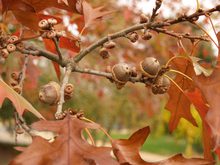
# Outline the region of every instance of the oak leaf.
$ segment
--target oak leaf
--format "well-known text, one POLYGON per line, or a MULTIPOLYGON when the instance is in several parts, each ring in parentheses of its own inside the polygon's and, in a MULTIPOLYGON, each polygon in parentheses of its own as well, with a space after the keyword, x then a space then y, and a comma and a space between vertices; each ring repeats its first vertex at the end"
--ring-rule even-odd
MULTIPOLYGON (((169 122, 169 130, 172 132, 177 126, 181 118, 183 118, 187 120, 193 124, 195 126, 197 126, 196 122, 192 115, 190 111, 190 107, 191 103, 190 101, 185 94, 181 91, 173 84, 171 84, 171 86, 168 92, 169 96, 169 99, 165 107, 169 112, 170 110, 171 116, 169 122)), ((177 70, 191 77, 195 75, 193 68, 193 66, 190 60, 177 58, 173 60, 172 65, 177 70)), ((177 74, 174 80, 179 86, 183 91, 189 89, 194 88, 193 82, 187 79, 184 76, 177 74)))
POLYGON ((0 78, 0 104, 1 106, 3 102, 7 97, 12 102, 16 110, 19 114, 19 115, 23 115, 24 111, 27 110, 31 112, 37 117, 43 119, 44 119, 44 117, 24 98, 20 95, 18 94, 9 86, 0 78))
MULTIPOLYGON (((194 77, 194 79, 197 85, 198 85, 206 99, 210 107, 209 106, 209 110, 206 116, 206 120, 211 129, 212 135, 212 136, 215 140, 215 149, 219 148, 220 146, 220 117, 219 119, 220 113, 219 109, 220 105, 220 101, 219 103, 220 97, 220 69, 218 66, 219 66, 220 56, 220 49, 219 47, 218 57, 217 67, 216 67, 211 75, 212 76, 206 77, 202 75, 198 77, 194 77)), ((219 31, 217 35, 218 41, 220 44, 220 33, 219 31)))
POLYGON ((83 12, 84 20, 85 24, 84 27, 87 28, 93 25, 95 22, 96 21, 113 12, 109 11, 103 11, 104 7, 103 6, 95 8, 92 7, 88 2, 84 1, 82 2, 83 12))
POLYGON ((32 125, 32 127, 40 131, 53 131, 58 135, 54 142, 50 143, 42 138, 38 137, 34 139, 32 144, 28 147, 9 164, 12 165, 28 165, 33 164, 33 162, 37 165, 47 165, 51 164, 56 165, 68 165, 72 164, 83 165, 91 165, 95 164, 106 165, 119 165, 110 155, 111 147, 97 147, 88 143, 82 136, 82 130, 86 128, 93 129, 99 129, 100 126, 98 124, 85 122, 75 117, 67 116, 64 120, 56 121, 40 121, 32 125))
POLYGON ((114 140, 112 141, 113 151, 120 164, 129 165, 187 165, 195 165, 193 164, 200 165, 213 165, 213 162, 206 160, 198 158, 194 158, 188 159, 184 158, 181 154, 178 154, 172 157, 162 161, 158 162, 147 162, 140 157, 139 150, 140 148, 144 143, 146 139, 150 132, 150 131, 149 127, 145 127, 137 131, 128 139, 114 140))
POLYGON ((204 151, 204 158, 206 159, 213 160, 212 152, 213 144, 211 136, 211 130, 206 120, 206 116, 208 112, 209 108, 208 104, 201 92, 199 88, 196 88, 192 91, 186 91, 185 93, 187 97, 188 97, 191 102, 195 107, 199 114, 202 121, 202 139, 204 151))

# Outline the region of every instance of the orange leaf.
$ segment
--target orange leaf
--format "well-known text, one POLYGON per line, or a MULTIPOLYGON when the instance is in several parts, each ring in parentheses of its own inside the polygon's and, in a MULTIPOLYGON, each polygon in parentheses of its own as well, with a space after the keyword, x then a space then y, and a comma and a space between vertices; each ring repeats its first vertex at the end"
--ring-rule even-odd
POLYGON ((36 116, 39 118, 44 119, 44 118, 30 103, 20 95, 18 94, 9 86, 1 79, 0 80, 0 104, 1 106, 6 97, 7 98, 12 101, 13 104, 16 110, 19 114, 19 115, 23 115, 25 109, 31 112, 36 116))
POLYGON ((82 4, 83 8, 83 12, 85 24, 85 28, 87 28, 91 26, 92 26, 93 22, 94 24, 95 22, 96 21, 113 12, 107 11, 103 11, 103 7, 102 6, 97 8, 92 8, 92 7, 88 2, 84 1, 83 2, 82 4))
POLYGON ((202 120, 202 130, 203 140, 204 154, 204 158, 209 160, 213 160, 212 151, 213 145, 211 135, 211 131, 209 126, 205 118, 209 109, 208 105, 203 96, 201 92, 198 88, 195 88, 194 91, 186 91, 186 93, 185 93, 188 97, 191 102, 192 102, 199 114, 202 120))
MULTIPOLYGON (((169 123, 169 130, 172 132, 177 126, 181 118, 184 118, 190 122, 195 126, 197 126, 196 122, 192 115, 190 111, 190 107, 191 103, 184 93, 181 92, 175 85, 171 84, 171 86, 168 92, 169 96, 169 99, 167 104, 166 105, 166 109, 170 111, 171 115, 171 117, 169 123)), ((193 68, 193 66, 191 62, 185 59, 177 59, 173 60, 172 65, 174 67, 181 72, 191 77, 195 74, 193 68)), ((176 75, 176 78, 173 80, 184 90, 190 89, 194 87, 192 82, 181 75, 176 75)))

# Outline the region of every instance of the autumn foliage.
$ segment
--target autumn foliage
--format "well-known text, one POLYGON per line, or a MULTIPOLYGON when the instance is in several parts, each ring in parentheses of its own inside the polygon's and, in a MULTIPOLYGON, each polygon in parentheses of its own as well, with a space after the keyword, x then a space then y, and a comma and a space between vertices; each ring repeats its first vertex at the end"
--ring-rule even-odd
MULTIPOLYGON (((0 58, 3 62, 15 57, 23 60, 18 64, 22 70, 10 72, 1 67, 0 92, 0 106, 6 98, 10 100, 14 107, 15 128, 17 134, 26 132, 34 139, 28 147, 15 147, 22 152, 11 161, 9 165, 28 165, 32 164, 41 165, 51 164, 64 165, 70 164, 89 165, 149 165, 168 165, 193 164, 204 165, 215 164, 215 155, 220 156, 220 113, 219 108, 220 88, 220 71, 219 67, 220 55, 220 32, 217 32, 212 20, 212 14, 219 14, 220 5, 207 9, 202 9, 197 0, 197 8, 193 13, 177 15, 173 18, 165 19, 159 11, 163 5, 163 0, 155 0, 155 6, 149 16, 142 13, 136 13, 127 9, 123 9, 124 18, 126 27, 119 27, 110 23, 110 29, 105 21, 115 21, 117 12, 111 7, 105 6, 93 7, 93 3, 82 0, 1 0, 2 14, 3 21, 0 25, 0 58), (75 87, 69 82, 70 76, 77 74, 94 76, 95 77, 82 77, 81 81, 93 81, 96 76, 106 78, 109 83, 113 83, 117 89, 128 88, 127 84, 132 83, 133 87, 139 82, 154 95, 169 94, 165 107, 170 113, 168 129, 172 133, 177 127, 182 117, 196 127, 197 123, 192 114, 190 107, 194 106, 202 121, 202 137, 204 154, 202 158, 186 158, 180 153, 160 162, 147 162, 141 158, 139 151, 150 133, 150 125, 133 132, 129 139, 113 139, 102 126, 89 119, 82 112, 69 107, 65 110, 63 106, 67 101, 74 101, 75 87), (41 87, 37 96, 42 103, 55 107, 53 120, 48 119, 31 105, 23 96, 26 87, 30 89, 36 88, 37 80, 40 76, 33 60, 45 58, 51 61, 56 73, 58 82, 51 81, 41 87), (205 42, 212 44, 219 49, 219 54, 213 57, 212 64, 196 56, 200 48, 198 45, 205 42), (90 130, 97 130, 103 132, 109 139, 110 147, 96 146, 90 130), (205 22, 211 25, 217 39, 217 44, 197 20, 201 17, 205 18, 205 22), (29 125, 25 123, 24 111, 29 111, 40 120, 29 125), (64 22, 64 16, 69 16, 69 23, 78 27, 74 30, 68 29, 64 22), (156 42, 154 49, 150 48, 141 50, 141 45, 147 45, 148 42, 156 42), (145 55, 145 51, 152 53, 161 51, 159 55, 145 55), (161 34, 173 39, 169 41, 160 37, 161 34), (190 31, 181 31, 177 29, 182 26, 190 31), (200 33, 193 33, 192 27, 196 28, 200 33), (168 49, 163 49, 162 44, 167 44, 168 49), (91 69, 90 59, 95 69, 91 69), (140 20, 134 22, 131 17, 140 20), (24 85, 24 80, 28 82, 24 85), (73 31, 78 33, 74 35, 73 31)), ((147 108, 148 101, 144 99, 140 104, 147 108)), ((135 95, 139 98, 138 92, 134 91, 135 95)), ((100 97, 103 92, 99 92, 100 97)))

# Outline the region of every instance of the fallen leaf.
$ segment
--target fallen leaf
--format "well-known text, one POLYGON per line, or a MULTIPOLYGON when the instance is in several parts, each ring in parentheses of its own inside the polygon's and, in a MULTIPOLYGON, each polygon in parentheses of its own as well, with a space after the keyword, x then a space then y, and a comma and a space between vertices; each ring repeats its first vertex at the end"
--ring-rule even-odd
POLYGON ((27 110, 31 112, 37 117, 43 119, 44 119, 44 117, 24 98, 20 95, 18 94, 9 86, 0 78, 0 104, 1 106, 6 97, 7 98, 12 101, 13 104, 17 112, 22 116, 25 110, 27 110))
POLYGON ((82 130, 86 128, 93 129, 98 129, 100 126, 94 123, 89 123, 82 121, 78 118, 67 116, 64 120, 56 121, 40 121, 32 125, 32 128, 36 129, 40 131, 52 131, 58 134, 54 142, 50 143, 44 139, 38 137, 34 138, 33 143, 29 146, 9 164, 12 165, 29 165, 34 163, 38 165, 44 165, 48 164, 59 165, 67 165, 71 164, 84 165, 96 164, 105 165, 119 165, 110 155, 111 147, 97 147, 89 144, 82 136, 82 130))

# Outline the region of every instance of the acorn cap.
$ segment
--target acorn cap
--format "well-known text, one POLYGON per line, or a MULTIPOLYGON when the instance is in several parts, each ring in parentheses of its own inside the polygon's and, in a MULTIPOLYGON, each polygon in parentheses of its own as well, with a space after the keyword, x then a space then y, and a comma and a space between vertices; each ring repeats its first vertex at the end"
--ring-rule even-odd
POLYGON ((111 49, 115 48, 116 44, 115 42, 111 41, 107 42, 104 44, 104 46, 106 49, 111 49))
POLYGON ((3 58, 7 58, 9 54, 8 50, 6 49, 2 49, 0 50, 0 54, 3 58))
POLYGON ((121 63, 114 65, 112 68, 112 73, 114 80, 115 80, 120 83, 126 83, 129 79, 131 75, 131 69, 129 65, 125 63, 121 63))
POLYGON ((137 32, 133 32, 129 34, 128 39, 133 43, 135 43, 139 38, 139 36, 137 32))
POLYGON ((64 89, 65 94, 72 94, 74 90, 74 88, 73 84, 70 83, 66 84, 66 85, 64 89))
POLYGON ((140 23, 147 23, 148 21, 148 17, 144 14, 142 13, 140 16, 140 23))
POLYGON ((45 19, 41 19, 43 20, 39 21, 38 26, 42 29, 46 29, 50 27, 48 21, 45 19))
POLYGON ((99 55, 104 59, 110 58, 108 57, 110 56, 108 50, 104 47, 102 47, 99 52, 99 55))
POLYGON ((158 60, 156 58, 152 57, 148 57, 146 58, 140 63, 140 67, 142 72, 144 75, 145 76, 152 78, 156 76, 160 69, 160 64, 158 60))
POLYGON ((8 42, 9 43, 13 43, 18 40, 18 37, 14 35, 13 35, 9 37, 8 42))
POLYGON ((14 52, 16 50, 16 46, 13 44, 8 44, 7 47, 8 52, 14 52))

